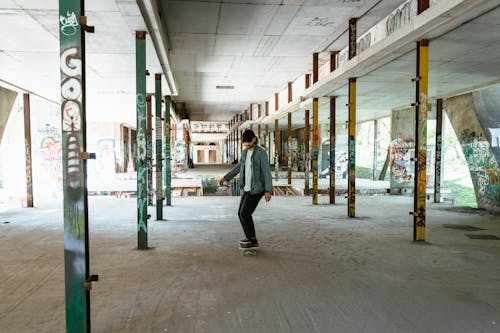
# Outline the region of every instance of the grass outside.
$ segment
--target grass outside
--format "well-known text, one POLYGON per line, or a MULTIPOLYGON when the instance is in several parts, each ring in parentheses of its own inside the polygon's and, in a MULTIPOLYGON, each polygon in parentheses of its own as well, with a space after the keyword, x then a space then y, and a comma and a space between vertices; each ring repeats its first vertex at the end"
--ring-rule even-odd
POLYGON ((450 190, 455 199, 454 206, 465 206, 470 207, 477 208, 477 203, 474 191, 474 189, 460 184, 454 180, 444 181, 444 187, 450 190))

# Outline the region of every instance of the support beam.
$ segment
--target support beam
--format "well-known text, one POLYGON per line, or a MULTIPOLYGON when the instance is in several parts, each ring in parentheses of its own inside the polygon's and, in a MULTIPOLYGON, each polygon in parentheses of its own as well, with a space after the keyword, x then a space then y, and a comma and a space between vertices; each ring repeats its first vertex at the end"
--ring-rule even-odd
POLYGON ((336 97, 332 96, 330 98, 330 150, 329 154, 330 162, 330 166, 329 170, 330 176, 330 183, 329 194, 330 204, 335 204, 335 195, 336 191, 335 186, 335 163, 336 141, 336 97))
POLYGON ((416 86, 416 94, 415 113, 416 117, 415 136, 415 156, 416 158, 415 171, 414 205, 413 216, 414 227, 413 241, 425 241, 426 209, 426 181, 427 133, 428 105, 428 52, 429 44, 428 40, 421 40, 417 42, 417 50, 416 71, 417 76, 415 80, 416 86))
POLYGON ((318 167, 319 145, 319 134, 318 111, 318 98, 313 98, 313 127, 312 162, 312 180, 313 184, 312 185, 313 189, 312 202, 313 206, 318 204, 318 167))
POLYGON ((292 114, 288 112, 288 170, 287 175, 288 181, 288 185, 291 185, 292 181, 292 114))
POLYGON ((64 240, 65 294, 66 306, 66 332, 79 333, 90 332, 90 291, 91 281, 89 273, 88 205, 87 188, 87 158, 92 157, 86 151, 86 86, 85 39, 84 28, 77 22, 85 18, 84 1, 78 0, 69 1, 65 0, 59 0, 59 23, 61 95, 62 153, 64 240))
POLYGON ((353 18, 349 19, 349 39, 348 52, 348 56, 349 60, 356 56, 357 53, 356 50, 357 43, 356 45, 357 34, 356 29, 357 31, 357 18, 353 18))
POLYGON ((319 77, 319 53, 315 52, 317 53, 313 53, 313 84, 314 84, 318 81, 319 77))
POLYGON ((275 110, 276 112, 279 108, 279 93, 275 93, 275 110))
POLYGON ((349 78, 349 92, 348 115, 348 186, 348 217, 355 217, 355 178, 356 172, 355 168, 356 160, 356 95, 356 78, 349 78))
MULTIPOLYGON (((260 103, 257 105, 258 109, 258 119, 260 119, 261 115, 261 105, 260 103)), ((258 137, 260 141, 261 135, 261 125, 259 121, 258 128, 258 137)))
POLYGON ((33 198, 32 165, 32 151, 31 128, 30 103, 30 96, 28 93, 24 93, 23 96, 24 123, 25 145, 25 154, 26 176, 26 189, 27 193, 26 197, 27 199, 26 203, 28 208, 33 208, 33 198))
POLYGON ((310 196, 309 182, 310 162, 310 112, 309 110, 305 110, 305 118, 304 141, 304 158, 305 164, 304 191, 304 195, 310 196))
POLYGON ((163 183, 162 174, 163 168, 162 135, 162 111, 161 74, 157 73, 155 76, 155 134, 156 140, 155 144, 156 162, 156 220, 163 220, 163 183))
POLYGON ((277 118, 275 121, 274 149, 275 155, 274 162, 275 160, 275 180, 278 181, 279 177, 279 154, 280 136, 279 125, 279 121, 277 118))
POLYGON ((153 186, 153 164, 152 133, 152 100, 151 95, 148 94, 146 97, 146 149, 147 171, 147 202, 148 206, 153 206, 153 193, 154 195, 153 186))
POLYGON ((443 153, 442 148, 443 116, 443 99, 437 99, 437 111, 436 132, 435 155, 435 170, 434 193, 434 203, 441 203, 441 189, 442 167, 442 157, 443 153))
POLYGON ((335 51, 330 53, 330 72, 333 72, 337 67, 337 59, 338 51, 335 51))
MULTIPOLYGON (((355 168, 356 138, 356 78, 349 78, 348 99, 348 217, 355 217, 355 180, 356 172, 355 168)), ((352 17, 349 21, 349 33, 348 58, 351 59, 356 56, 356 38, 357 40, 356 27, 357 19, 352 17)))
POLYGON ((164 155, 165 167, 164 165, 165 193, 166 205, 171 206, 172 197, 171 184, 172 175, 171 158, 171 122, 170 108, 171 104, 171 100, 170 96, 165 96, 164 126, 165 143, 164 148, 164 155))
POLYGON ((136 31, 136 109, 137 113, 136 117, 137 139, 137 201, 138 243, 138 249, 148 249, 148 229, 147 224, 148 220, 147 205, 147 153, 146 130, 147 117, 146 112, 146 44, 144 31, 136 31))
POLYGON ((305 89, 308 89, 310 87, 311 83, 311 74, 306 74, 305 77, 305 89))
POLYGON ((374 131, 373 136, 374 148, 372 170, 373 168, 372 175, 372 180, 377 180, 377 161, 379 146, 378 134, 379 124, 378 120, 374 120, 374 131))
POLYGON ((288 103, 291 103, 293 99, 292 82, 288 82, 287 90, 288 96, 288 103))

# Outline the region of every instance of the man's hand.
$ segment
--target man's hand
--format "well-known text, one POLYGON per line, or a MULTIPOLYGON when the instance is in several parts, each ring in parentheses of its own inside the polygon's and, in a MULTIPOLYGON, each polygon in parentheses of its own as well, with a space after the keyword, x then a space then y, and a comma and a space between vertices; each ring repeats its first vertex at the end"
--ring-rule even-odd
POLYGON ((268 202, 270 201, 272 196, 270 192, 265 192, 264 197, 265 197, 265 201, 268 202))
POLYGON ((220 179, 219 182, 219 186, 223 186, 225 181, 226 181, 224 177, 220 179))

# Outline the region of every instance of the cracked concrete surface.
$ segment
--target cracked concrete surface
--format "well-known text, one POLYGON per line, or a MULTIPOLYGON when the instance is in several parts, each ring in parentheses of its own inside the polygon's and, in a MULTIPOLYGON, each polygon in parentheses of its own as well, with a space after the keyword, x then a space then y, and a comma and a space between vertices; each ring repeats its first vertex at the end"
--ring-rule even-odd
MULTIPOLYGON (((261 202, 254 216, 261 248, 257 256, 242 257, 237 244, 242 234, 236 214, 239 197, 218 197, 174 198, 172 207, 165 208, 166 221, 154 221, 155 207, 149 207, 152 218, 149 223, 149 243, 152 249, 145 251, 136 250, 135 199, 119 199, 108 197, 91 197, 89 201, 90 227, 90 265, 92 274, 99 274, 100 278, 91 291, 92 332, 432 332, 500 332, 500 241, 468 239, 465 235, 473 232, 444 228, 442 224, 465 224, 487 229, 475 232, 500 236, 500 217, 485 213, 457 212, 429 203, 426 244, 412 243, 411 198, 390 196, 357 196, 357 219, 347 219, 345 198, 337 197, 339 205, 327 205, 328 197, 320 197, 320 205, 313 207, 307 197, 274 197, 270 203, 261 202)), ((32 209, 12 209, 2 213, 0 221, 1 280, 0 289, 0 332, 65 332, 65 320, 62 211, 58 203, 32 209)))

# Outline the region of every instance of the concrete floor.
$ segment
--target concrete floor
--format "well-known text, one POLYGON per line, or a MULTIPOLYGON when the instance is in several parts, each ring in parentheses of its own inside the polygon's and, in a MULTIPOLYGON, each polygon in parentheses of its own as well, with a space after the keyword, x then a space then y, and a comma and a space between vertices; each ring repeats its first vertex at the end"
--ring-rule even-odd
MULTIPOLYGON (((500 332, 500 240, 470 240, 465 234, 488 234, 500 236, 500 217, 484 213, 452 211, 428 204, 427 244, 412 243, 411 198, 390 196, 357 196, 357 219, 346 219, 346 199, 339 197, 336 206, 326 205, 328 197, 320 197, 320 205, 313 207, 307 197, 274 197, 270 203, 261 202, 254 216, 261 249, 256 257, 242 257, 237 244, 242 235, 236 213, 239 197, 218 197, 174 198, 173 206, 165 209, 166 221, 150 221, 149 243, 153 248, 147 251, 136 250, 135 198, 90 197, 90 272, 100 276, 91 293, 92 332, 372 332, 500 332), (443 224, 465 224, 488 229, 474 232, 444 228, 443 224)), ((0 215, 0 332, 65 332, 62 210, 55 204, 32 209, 10 209, 0 215)), ((149 207, 153 219, 155 210, 149 207)))

